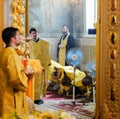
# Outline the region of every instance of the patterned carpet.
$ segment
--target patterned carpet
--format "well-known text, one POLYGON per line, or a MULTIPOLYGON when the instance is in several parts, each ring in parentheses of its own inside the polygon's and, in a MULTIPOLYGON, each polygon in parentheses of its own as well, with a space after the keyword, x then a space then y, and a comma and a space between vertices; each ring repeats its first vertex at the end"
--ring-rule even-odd
POLYGON ((74 100, 75 104, 74 104, 72 99, 68 99, 68 96, 67 98, 65 97, 59 96, 55 94, 54 93, 51 97, 50 94, 48 94, 44 99, 44 103, 40 105, 35 105, 36 110, 40 111, 53 110, 63 110, 68 112, 77 119, 92 119, 93 115, 94 117, 94 112, 95 104, 91 102, 83 103, 81 103, 83 99, 78 99, 74 100))
POLYGON ((87 117, 88 119, 90 117, 91 119, 94 115, 93 105, 89 103, 90 104, 84 104, 84 105, 81 103, 82 104, 78 103, 74 104, 69 101, 70 102, 62 102, 56 105, 52 105, 58 108, 59 109, 61 109, 70 113, 72 113, 73 116, 79 119, 80 118, 83 116, 87 117))

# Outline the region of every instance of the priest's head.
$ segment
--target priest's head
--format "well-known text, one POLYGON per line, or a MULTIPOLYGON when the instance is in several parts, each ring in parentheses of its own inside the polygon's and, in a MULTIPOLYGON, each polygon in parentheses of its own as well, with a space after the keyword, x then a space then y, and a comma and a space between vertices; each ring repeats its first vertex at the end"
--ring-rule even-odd
POLYGON ((36 41, 37 39, 37 30, 35 28, 31 28, 29 32, 30 34, 30 38, 31 36, 32 40, 36 41))
POLYGON ((67 25, 63 25, 62 28, 62 33, 65 34, 69 32, 69 29, 67 25))
POLYGON ((11 27, 6 27, 2 32, 2 38, 4 42, 6 45, 6 47, 12 46, 12 47, 16 48, 16 46, 18 46, 20 44, 21 40, 19 32, 17 28, 11 27))

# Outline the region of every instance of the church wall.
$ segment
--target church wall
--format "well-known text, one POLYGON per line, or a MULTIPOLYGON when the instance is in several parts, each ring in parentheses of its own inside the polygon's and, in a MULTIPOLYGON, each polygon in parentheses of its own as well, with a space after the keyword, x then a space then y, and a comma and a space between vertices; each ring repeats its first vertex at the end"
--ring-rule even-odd
POLYGON ((9 0, 4 0, 4 6, 5 12, 4 10, 5 15, 4 22, 5 27, 11 26, 12 18, 11 12, 10 3, 13 1, 11 0, 7 1, 9 0))
POLYGON ((83 36, 83 35, 85 32, 85 20, 86 22, 85 17, 85 1, 83 0, 78 1, 77 3, 73 3, 73 29, 74 37, 78 38, 79 37, 83 36))
POLYGON ((83 57, 81 63, 81 68, 80 66, 81 70, 85 71, 86 69, 86 65, 90 62, 95 63, 96 61, 96 37, 94 36, 85 36, 87 37, 77 38, 76 42, 76 46, 79 47, 82 53, 83 57))
POLYGON ((82 0, 77 1, 69 0, 59 0, 61 1, 55 0, 36 0, 34 3, 34 0, 29 0, 29 28, 33 27, 37 28, 38 31, 40 36, 42 37, 49 38, 56 38, 61 36, 61 28, 63 25, 64 24, 68 25, 70 32, 76 37, 80 37, 82 33, 83 34, 85 30, 84 29, 85 16, 84 12, 85 8, 85 2, 82 0))

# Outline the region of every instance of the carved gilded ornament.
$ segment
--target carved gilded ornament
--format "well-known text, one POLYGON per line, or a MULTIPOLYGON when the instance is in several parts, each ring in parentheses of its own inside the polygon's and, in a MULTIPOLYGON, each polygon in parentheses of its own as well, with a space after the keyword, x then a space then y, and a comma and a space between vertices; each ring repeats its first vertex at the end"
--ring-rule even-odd
POLYGON ((103 8, 103 5, 107 5, 102 10, 101 8, 101 13, 103 13, 101 16, 102 21, 100 22, 102 27, 100 27, 102 32, 101 31, 101 36, 103 39, 104 40, 100 43, 104 44, 102 48, 104 49, 102 50, 104 55, 101 55, 104 57, 104 61, 102 61, 103 71, 104 71, 103 75, 102 86, 104 87, 103 90, 103 97, 102 97, 104 101, 100 104, 102 104, 104 105, 100 108, 103 109, 103 116, 99 115, 102 117, 99 119, 120 119, 120 91, 119 93, 120 87, 120 49, 120 44, 119 46, 120 38, 120 15, 119 17, 120 11, 120 0, 106 0, 102 6, 102 8, 103 8))
POLYGON ((112 49, 111 54, 111 59, 116 59, 116 50, 114 49, 112 49))
POLYGON ((111 44, 115 45, 114 44, 116 43, 117 39, 117 33, 113 31, 110 33, 110 40, 111 44))
POLYGON ((111 64, 110 71, 110 75, 111 79, 115 79, 115 74, 116 68, 115 64, 111 64))
POLYGON ((23 15, 25 12, 25 7, 23 1, 24 0, 13 0, 11 3, 11 11, 12 11, 11 15, 13 19, 12 24, 11 24, 13 27, 18 28, 21 35, 24 34, 25 30, 24 25, 23 15))
POLYGON ((114 11, 116 10, 116 0, 111 0, 111 10, 114 11))
POLYGON ((116 23, 116 16, 114 15, 113 14, 111 20, 111 24, 113 27, 116 23))

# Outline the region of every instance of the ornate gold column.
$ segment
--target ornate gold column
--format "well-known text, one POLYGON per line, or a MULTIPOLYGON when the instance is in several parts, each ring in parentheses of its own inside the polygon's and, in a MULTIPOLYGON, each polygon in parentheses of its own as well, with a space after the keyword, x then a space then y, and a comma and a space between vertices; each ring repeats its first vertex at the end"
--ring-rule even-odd
POLYGON ((25 31, 24 24, 23 15, 25 12, 25 7, 23 1, 24 0, 12 0, 11 5, 11 9, 12 13, 11 13, 13 20, 12 18, 12 22, 11 25, 16 28, 18 28, 21 35, 23 35, 25 31))
POLYGON ((11 12, 13 20, 12 21, 12 26, 18 28, 21 34, 23 35, 25 32, 25 37, 28 37, 29 35, 29 26, 28 28, 29 24, 29 19, 28 21, 29 17, 28 12, 29 1, 27 0, 25 0, 25 5, 23 1, 24 0, 12 0, 11 4, 12 14, 11 12), (25 14, 25 23, 24 25, 23 14, 25 14))

